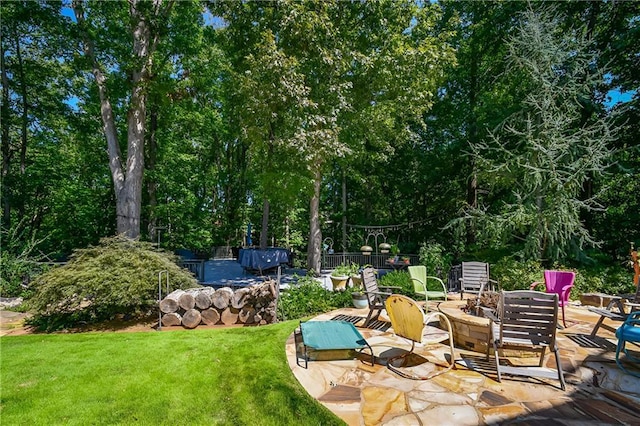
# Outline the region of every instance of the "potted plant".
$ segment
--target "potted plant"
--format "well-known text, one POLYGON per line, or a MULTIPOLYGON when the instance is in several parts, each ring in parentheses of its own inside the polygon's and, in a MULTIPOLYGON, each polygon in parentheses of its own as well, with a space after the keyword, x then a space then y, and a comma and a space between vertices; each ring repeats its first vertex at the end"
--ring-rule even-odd
POLYGON ((395 244, 391 246, 390 250, 393 257, 394 262, 398 262, 399 260, 399 256, 400 250, 398 246, 398 245, 395 244))
POLYGON ((362 285, 362 280, 361 275, 360 273, 361 269, 359 265, 355 263, 352 263, 351 266, 350 276, 352 285, 355 288, 360 288, 362 285))
POLYGON ((351 274, 352 266, 343 263, 337 266, 332 272, 330 276, 332 283, 334 291, 338 290, 342 290, 346 289, 346 286, 351 274))
POLYGON ((367 295, 359 291, 356 291, 352 292, 352 301, 355 308, 359 309, 363 309, 368 307, 368 302, 367 295))
POLYGON ((410 263, 410 258, 405 256, 403 258, 402 256, 402 261, 403 261, 405 265, 409 265, 410 263))

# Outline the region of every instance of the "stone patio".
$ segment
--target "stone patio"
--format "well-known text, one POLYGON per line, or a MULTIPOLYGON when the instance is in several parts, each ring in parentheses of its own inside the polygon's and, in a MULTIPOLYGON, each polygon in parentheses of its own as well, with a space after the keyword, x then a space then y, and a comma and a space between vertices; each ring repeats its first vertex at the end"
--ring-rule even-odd
MULTIPOLYGON (((343 309, 320 315, 313 320, 330 320, 340 315, 357 322, 358 329, 373 349, 376 359, 375 366, 370 366, 355 358, 356 353, 324 354, 323 360, 310 361, 307 369, 297 365, 296 358, 301 346, 292 334, 286 344, 288 362, 295 376, 310 395, 350 425, 414 425, 429 424, 442 425, 533 424, 550 425, 615 424, 640 425, 640 380, 619 370, 615 363, 615 337, 611 330, 601 328, 596 339, 588 335, 599 317, 583 307, 573 306, 567 308, 567 328, 557 332, 567 389, 562 392, 558 381, 523 377, 505 376, 497 383, 493 358, 486 362, 484 352, 476 352, 456 343, 456 360, 473 362, 475 371, 458 364, 457 368, 426 381, 415 381, 399 377, 385 367, 385 359, 411 348, 410 342, 394 336, 383 312, 378 330, 360 327, 369 310, 343 309)), ((424 358, 411 368, 421 373, 440 368, 434 363, 444 364, 448 347, 443 345, 417 346, 416 353, 424 358)), ((546 354, 545 365, 555 367, 553 355, 546 354)), ((538 359, 510 359, 514 363, 532 363, 538 359)), ((605 324, 613 328, 621 324, 606 320, 605 324)), ((451 302, 442 306, 451 309, 451 302)), ((429 308, 437 309, 435 304, 429 308)))

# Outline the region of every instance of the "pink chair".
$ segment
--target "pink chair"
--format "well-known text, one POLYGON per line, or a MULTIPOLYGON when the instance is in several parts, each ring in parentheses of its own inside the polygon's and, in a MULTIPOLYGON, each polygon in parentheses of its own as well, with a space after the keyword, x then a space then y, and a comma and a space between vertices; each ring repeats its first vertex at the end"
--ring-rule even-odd
POLYGON ((544 284, 546 293, 554 293, 558 294, 558 304, 562 309, 562 317, 563 325, 566 329, 565 314, 565 305, 567 305, 569 301, 569 297, 571 289, 574 285, 576 272, 566 271, 544 270, 544 283, 540 282, 531 283, 530 290, 534 290, 538 284, 544 284))

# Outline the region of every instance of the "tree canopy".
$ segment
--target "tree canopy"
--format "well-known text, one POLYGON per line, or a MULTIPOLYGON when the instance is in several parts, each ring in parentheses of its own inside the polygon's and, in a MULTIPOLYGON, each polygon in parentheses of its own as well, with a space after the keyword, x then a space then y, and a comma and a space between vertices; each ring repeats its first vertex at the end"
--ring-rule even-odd
POLYGON ((628 251, 630 241, 640 245, 640 143, 639 138, 640 3, 636 2, 535 2, 309 1, 233 2, 219 1, 40 1, 1 2, 2 154, 2 235, 14 256, 23 256, 26 246, 35 258, 64 257, 107 236, 123 233, 172 248, 186 247, 210 255, 212 247, 244 245, 248 223, 253 225, 255 242, 292 247, 311 269, 319 269, 322 238, 331 237, 339 250, 356 251, 365 241, 361 225, 393 226, 388 238, 405 252, 417 252, 421 243, 434 240, 458 260, 484 249, 497 249, 533 260, 584 259, 598 251, 613 262, 628 251))

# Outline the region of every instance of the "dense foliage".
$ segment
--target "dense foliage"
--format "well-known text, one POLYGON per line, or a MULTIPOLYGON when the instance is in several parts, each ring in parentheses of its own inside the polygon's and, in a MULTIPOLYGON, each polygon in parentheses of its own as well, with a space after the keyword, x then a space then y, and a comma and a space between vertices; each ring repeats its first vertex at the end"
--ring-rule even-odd
POLYGON ((158 298, 158 276, 160 271, 168 271, 171 288, 189 288, 198 286, 195 278, 185 269, 179 267, 174 256, 162 251, 153 250, 150 244, 138 242, 121 237, 102 239, 99 245, 75 251, 67 264, 53 269, 41 275, 32 283, 34 294, 29 300, 29 305, 35 314, 33 322, 42 328, 51 329, 76 325, 81 322, 94 322, 112 318, 118 314, 134 317, 146 315, 156 306, 158 298))
POLYGON ((282 293, 278 301, 278 318, 282 320, 301 319, 344 307, 353 307, 351 294, 353 289, 349 288, 344 291, 338 291, 334 292, 326 289, 316 280, 310 277, 300 277, 296 283, 282 293))
POLYGON ((213 246, 246 244, 247 224, 253 224, 253 241, 292 248, 300 262, 317 269, 323 237, 333 238, 335 251, 356 251, 368 238, 363 225, 388 225, 385 241, 399 245, 401 253, 417 253, 428 241, 430 264, 471 259, 495 262, 501 256, 515 256, 516 261, 602 268, 622 265, 631 241, 640 246, 640 143, 637 136, 640 126, 640 2, 571 1, 559 3, 533 2, 304 1, 244 2, 202 1, 51 1, 1 2, 1 112, 2 192, 2 293, 18 294, 28 242, 30 260, 64 259, 73 251, 115 234, 122 221, 122 200, 135 199, 126 220, 138 227, 142 238, 172 250, 183 247, 209 255, 213 246), (131 177, 130 198, 120 190, 120 180, 131 177), (18 235, 18 243, 5 244, 4 235, 18 235), (150 36, 143 41, 135 28, 150 36))

